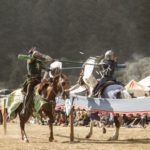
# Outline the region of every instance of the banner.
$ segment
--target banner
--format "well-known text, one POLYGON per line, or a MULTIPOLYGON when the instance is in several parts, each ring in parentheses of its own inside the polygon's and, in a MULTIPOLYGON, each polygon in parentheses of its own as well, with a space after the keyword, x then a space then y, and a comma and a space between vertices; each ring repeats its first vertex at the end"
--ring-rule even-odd
POLYGON ((116 113, 127 114, 131 114, 129 113, 135 114, 139 113, 141 114, 146 113, 150 113, 150 97, 145 98, 141 98, 123 99, 109 99, 95 98, 91 98, 84 96, 75 95, 71 95, 69 100, 70 100, 72 104, 75 108, 79 108, 88 110, 92 111, 109 112, 116 113))
MULTIPOLYGON (((108 112, 108 113, 113 112, 111 113, 129 114, 137 114, 137 113, 141 114, 146 113, 150 113, 150 97, 145 98, 141 98, 123 99, 113 99, 91 98, 84 96, 74 95, 70 95, 70 98, 64 101, 62 98, 63 97, 57 97, 56 100, 56 109, 65 109, 66 113, 67 111, 67 115, 69 114, 71 109, 74 106, 76 110, 77 108, 84 109, 91 111, 108 112)), ((4 100, 2 97, 1 102, 1 106, 5 105, 4 104, 4 100)), ((8 106, 8 102, 6 100, 6 107, 8 106)))

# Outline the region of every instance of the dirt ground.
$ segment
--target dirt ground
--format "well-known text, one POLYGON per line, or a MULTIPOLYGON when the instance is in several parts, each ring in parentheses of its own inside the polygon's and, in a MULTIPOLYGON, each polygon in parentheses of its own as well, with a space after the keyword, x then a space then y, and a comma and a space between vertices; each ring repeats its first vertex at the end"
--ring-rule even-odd
POLYGON ((88 140, 84 138, 86 134, 89 130, 89 127, 75 127, 75 142, 71 143, 69 142, 70 128, 68 127, 62 127, 54 126, 54 137, 56 141, 50 143, 48 140, 49 132, 49 128, 46 126, 39 125, 33 124, 27 124, 26 128, 27 134, 29 138, 30 143, 25 143, 21 141, 19 123, 8 123, 7 128, 7 135, 4 135, 3 128, 2 124, 1 126, 0 124, 0 150, 150 150, 150 127, 145 128, 147 129, 139 128, 121 128, 120 132, 120 136, 118 141, 108 141, 108 139, 113 133, 114 128, 107 128, 107 134, 102 134, 102 130, 98 127, 94 127, 94 131, 93 135, 90 140, 89 138, 88 140))

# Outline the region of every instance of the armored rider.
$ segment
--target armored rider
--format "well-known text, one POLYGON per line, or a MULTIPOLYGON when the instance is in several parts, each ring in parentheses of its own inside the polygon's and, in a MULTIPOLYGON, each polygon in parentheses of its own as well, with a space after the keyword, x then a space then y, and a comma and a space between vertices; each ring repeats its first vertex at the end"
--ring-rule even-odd
POLYGON ((95 88, 94 91, 95 94, 101 87, 103 87, 104 84, 108 81, 112 81, 116 82, 116 77, 114 75, 115 70, 117 67, 117 58, 112 50, 107 50, 109 51, 106 51, 104 58, 100 63, 100 64, 102 68, 102 76, 95 88))
POLYGON ((29 53, 28 57, 30 58, 28 59, 27 60, 27 77, 23 85, 23 87, 22 91, 25 95, 25 97, 23 103, 23 108, 21 113, 24 114, 25 114, 27 108, 27 104, 28 102, 28 107, 31 102, 32 102, 33 96, 34 87, 41 82, 42 76, 42 71, 43 69, 47 71, 49 71, 47 67, 43 64, 47 62, 51 62, 54 60, 51 57, 46 55, 42 54, 36 50, 35 46, 34 48, 31 48, 28 53, 29 53))
POLYGON ((106 80, 111 80, 116 81, 116 77, 114 75, 115 70, 117 67, 117 57, 115 57, 115 55, 113 51, 112 50, 108 50, 105 54, 105 56, 103 60, 102 61, 102 65, 104 72, 104 74, 103 75, 106 80))

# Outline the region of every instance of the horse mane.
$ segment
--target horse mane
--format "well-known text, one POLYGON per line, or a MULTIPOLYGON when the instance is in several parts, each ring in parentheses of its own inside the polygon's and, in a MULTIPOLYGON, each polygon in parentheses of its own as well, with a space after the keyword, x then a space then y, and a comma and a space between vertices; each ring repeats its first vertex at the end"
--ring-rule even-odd
POLYGON ((44 81, 40 81, 42 82, 40 83, 36 86, 35 87, 35 91, 37 91, 41 96, 42 92, 43 90, 44 92, 44 88, 45 90, 48 86, 52 86, 52 83, 51 82, 47 80, 42 80, 44 81))

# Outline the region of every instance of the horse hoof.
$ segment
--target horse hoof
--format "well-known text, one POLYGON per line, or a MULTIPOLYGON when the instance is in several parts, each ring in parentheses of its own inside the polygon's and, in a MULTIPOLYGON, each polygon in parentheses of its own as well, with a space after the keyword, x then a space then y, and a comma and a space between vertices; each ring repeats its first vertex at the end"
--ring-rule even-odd
POLYGON ((103 134, 107 133, 106 132, 106 129, 104 127, 102 130, 103 134))
POLYGON ((28 139, 24 139, 23 142, 25 143, 29 143, 29 140, 28 139))
POLYGON ((53 142, 54 140, 54 138, 49 138, 49 142, 53 142))
POLYGON ((25 143, 29 143, 29 140, 27 139, 24 140, 25 143))
POLYGON ((89 139, 90 137, 90 135, 88 135, 84 138, 89 139))

